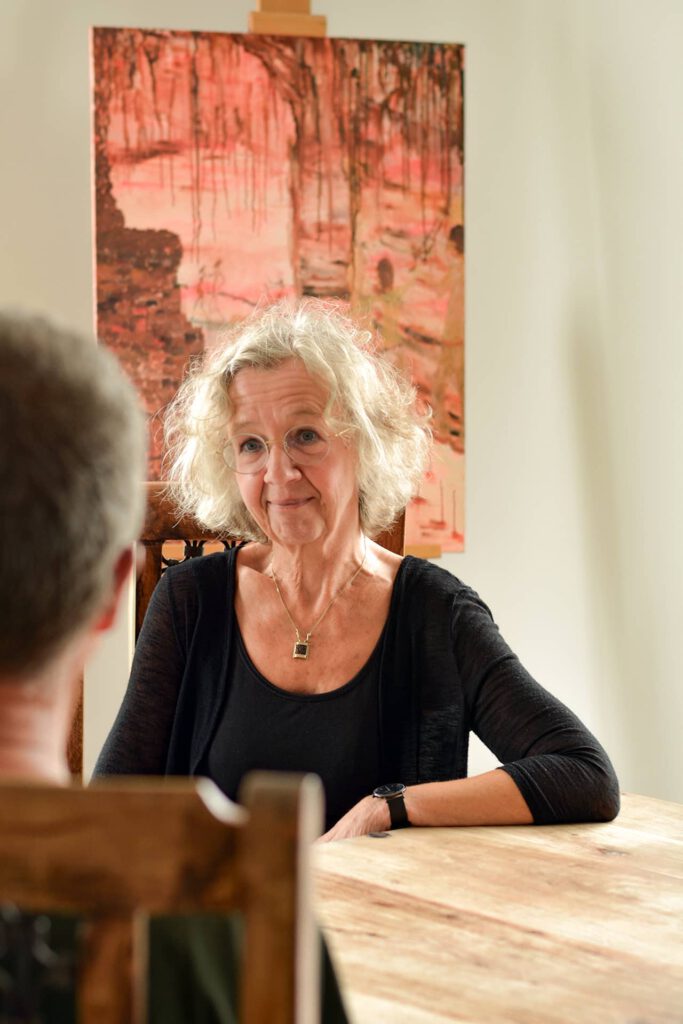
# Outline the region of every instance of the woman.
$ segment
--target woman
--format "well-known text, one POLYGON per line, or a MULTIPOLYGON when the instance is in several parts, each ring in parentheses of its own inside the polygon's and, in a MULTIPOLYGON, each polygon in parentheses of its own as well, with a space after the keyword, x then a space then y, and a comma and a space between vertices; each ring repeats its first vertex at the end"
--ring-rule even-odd
POLYGON ((331 307, 308 301, 297 308, 273 307, 246 322, 184 382, 166 421, 179 506, 210 527, 244 539, 242 547, 169 568, 157 588, 139 639, 128 692, 95 771, 209 775, 234 799, 243 773, 255 768, 316 771, 322 778, 327 798, 326 840, 407 825, 465 825, 610 820, 619 810, 618 784, 606 753, 576 717, 531 678, 499 634, 487 608, 473 591, 443 569, 414 557, 399 558, 371 539, 394 520, 416 489, 429 451, 429 428, 415 410, 415 393, 371 348, 369 335, 331 307), (502 762, 502 767, 467 779, 467 743, 472 729, 502 762))

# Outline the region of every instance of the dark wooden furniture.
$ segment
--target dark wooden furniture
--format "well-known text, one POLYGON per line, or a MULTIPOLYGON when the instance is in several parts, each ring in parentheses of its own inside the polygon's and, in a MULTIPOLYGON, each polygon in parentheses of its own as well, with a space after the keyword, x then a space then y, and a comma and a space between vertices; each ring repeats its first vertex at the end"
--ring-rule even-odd
POLYGON ((25 911, 82 915, 89 919, 77 983, 79 1024, 143 1024, 147 1019, 147 915, 242 911, 245 923, 245 945, 240 973, 242 1024, 310 1024, 319 1019, 319 942, 312 917, 309 864, 310 847, 322 824, 322 787, 317 777, 255 772, 246 779, 240 798, 243 807, 229 802, 210 780, 154 779, 107 780, 89 788, 0 783, 0 904, 13 904, 25 911))

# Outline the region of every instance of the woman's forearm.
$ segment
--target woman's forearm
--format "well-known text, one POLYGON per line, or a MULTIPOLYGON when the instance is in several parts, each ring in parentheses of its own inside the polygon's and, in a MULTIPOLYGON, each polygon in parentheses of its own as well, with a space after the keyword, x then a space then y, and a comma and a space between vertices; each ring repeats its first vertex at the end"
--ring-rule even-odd
POLYGON ((413 826, 449 826, 523 824, 533 824, 533 817, 518 787, 508 773, 498 768, 483 774, 453 781, 427 783, 407 787, 404 798, 409 821, 413 826))
MULTIPOLYGON (((496 769, 481 775, 458 780, 427 783, 407 787, 404 796, 409 823, 414 826, 457 826, 478 825, 533 824, 533 816, 515 783, 505 771, 496 769)), ((367 795, 347 812, 319 841, 326 841, 348 838, 391 829, 390 813, 387 801, 367 795)))

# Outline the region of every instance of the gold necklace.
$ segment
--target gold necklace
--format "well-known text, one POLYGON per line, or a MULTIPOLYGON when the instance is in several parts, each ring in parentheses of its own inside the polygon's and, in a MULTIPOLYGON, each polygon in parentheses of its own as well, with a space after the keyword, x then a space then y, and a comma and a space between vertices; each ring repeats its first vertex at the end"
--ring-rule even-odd
POLYGON ((299 629, 294 621, 282 595, 276 574, 271 566, 270 570, 277 593, 285 611, 295 631, 296 637, 292 652, 292 659, 307 659, 309 655, 310 643, 313 633, 318 627, 333 604, 345 589, 351 585, 362 569, 365 561, 367 550, 367 541, 364 537, 364 550, 362 560, 351 576, 339 589, 333 596, 319 617, 306 635, 302 641, 299 629))

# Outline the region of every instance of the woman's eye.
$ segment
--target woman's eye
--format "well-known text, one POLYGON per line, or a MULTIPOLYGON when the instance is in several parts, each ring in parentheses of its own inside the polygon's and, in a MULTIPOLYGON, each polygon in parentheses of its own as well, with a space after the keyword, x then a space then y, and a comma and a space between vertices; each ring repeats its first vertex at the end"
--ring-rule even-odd
POLYGON ((290 432, 291 443, 297 446, 306 446, 314 444, 321 440, 321 436, 315 428, 307 427, 303 427, 290 432))
POLYGON ((240 440, 239 447, 239 453, 248 455, 260 453, 263 449, 264 444, 263 440, 257 437, 247 437, 240 440))

